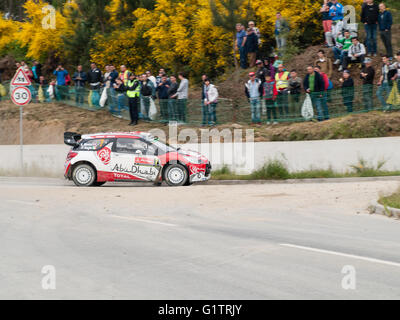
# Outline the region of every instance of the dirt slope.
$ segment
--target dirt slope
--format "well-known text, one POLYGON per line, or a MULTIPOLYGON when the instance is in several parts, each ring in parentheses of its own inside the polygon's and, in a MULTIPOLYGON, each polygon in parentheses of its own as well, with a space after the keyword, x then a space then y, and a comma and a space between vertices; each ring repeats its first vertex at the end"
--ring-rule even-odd
MULTIPOLYGON (((88 133, 114 131, 131 131, 136 130, 147 131, 154 128, 165 130, 168 136, 168 127, 159 123, 141 123, 136 127, 130 127, 127 120, 112 117, 107 111, 92 112, 65 105, 49 104, 31 104, 24 108, 24 143, 29 144, 63 144, 63 132, 68 131, 76 131, 84 134, 88 133)), ((280 124, 276 126, 253 126, 242 124, 223 125, 216 127, 220 130, 227 128, 244 129, 251 128, 255 130, 255 141, 281 141, 356 138, 394 136, 400 136, 400 112, 385 113, 379 112, 372 112, 363 114, 356 114, 319 123, 311 122, 302 123, 280 124)), ((19 109, 10 103, 2 101, 0 105, 0 144, 19 144, 19 109)), ((195 128, 199 134, 200 128, 195 128)), ((181 131, 186 127, 180 127, 181 131)))

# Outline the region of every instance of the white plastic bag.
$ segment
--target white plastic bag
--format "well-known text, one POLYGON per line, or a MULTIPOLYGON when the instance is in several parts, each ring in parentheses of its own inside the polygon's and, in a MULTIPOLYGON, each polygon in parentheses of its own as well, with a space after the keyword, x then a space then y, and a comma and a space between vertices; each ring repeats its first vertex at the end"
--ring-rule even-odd
POLYGON ((155 120, 157 112, 157 109, 154 101, 151 97, 150 99, 150 104, 149 113, 149 117, 151 120, 155 120))
POLYGON ((51 99, 54 99, 54 85, 50 85, 47 90, 48 94, 51 99))
POLYGON ((310 94, 307 93, 306 98, 303 104, 301 111, 302 117, 307 121, 311 120, 314 116, 314 112, 313 108, 312 101, 310 94))
POLYGON ((108 97, 107 92, 107 88, 104 88, 102 93, 101 96, 100 101, 99 103, 101 108, 103 108, 105 105, 107 101, 108 97))

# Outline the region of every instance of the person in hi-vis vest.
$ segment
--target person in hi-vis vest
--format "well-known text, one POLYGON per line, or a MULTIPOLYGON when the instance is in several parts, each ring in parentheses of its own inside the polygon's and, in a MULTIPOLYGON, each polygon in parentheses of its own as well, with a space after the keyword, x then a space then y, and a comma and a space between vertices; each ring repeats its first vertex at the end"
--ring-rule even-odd
POLYGON ((279 110, 281 116, 284 116, 284 110, 286 115, 290 114, 289 113, 289 107, 288 109, 289 101, 288 96, 289 92, 288 89, 289 85, 290 73, 287 71, 285 71, 284 66, 280 64, 277 71, 275 75, 276 86, 278 93, 277 99, 277 103, 279 110))
POLYGON ((129 77, 129 79, 127 83, 127 94, 126 92, 129 102, 129 107, 131 122, 129 125, 133 126, 137 125, 138 121, 138 111, 140 94, 141 86, 139 81, 133 73, 131 73, 129 77))

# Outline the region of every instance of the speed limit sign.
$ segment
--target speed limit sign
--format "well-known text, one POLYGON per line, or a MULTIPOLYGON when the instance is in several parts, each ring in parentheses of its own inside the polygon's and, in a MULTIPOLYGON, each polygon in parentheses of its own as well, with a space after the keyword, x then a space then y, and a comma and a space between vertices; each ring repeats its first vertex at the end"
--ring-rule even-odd
POLYGON ((31 101, 31 93, 29 89, 25 87, 18 87, 14 89, 11 96, 13 103, 19 106, 23 106, 27 104, 31 101))

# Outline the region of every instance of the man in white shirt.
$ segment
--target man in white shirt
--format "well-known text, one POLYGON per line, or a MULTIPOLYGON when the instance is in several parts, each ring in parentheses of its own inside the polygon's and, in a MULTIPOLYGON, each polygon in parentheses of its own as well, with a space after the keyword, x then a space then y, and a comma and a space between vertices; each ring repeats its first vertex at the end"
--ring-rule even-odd
POLYGON ((366 53, 366 51, 365 46, 361 43, 360 43, 358 38, 354 37, 353 39, 352 37, 352 44, 349 49, 347 58, 344 59, 343 68, 344 70, 348 69, 348 65, 351 64, 356 63, 360 63, 362 67, 363 66, 366 53))
POLYGON ((146 75, 148 80, 150 80, 153 84, 155 88, 157 87, 157 83, 156 78, 152 75, 150 71, 146 71, 146 75))
POLYGON ((177 104, 178 122, 185 123, 186 123, 186 113, 188 94, 189 87, 189 83, 188 79, 186 79, 184 75, 181 71, 178 75, 180 82, 177 92, 177 104))

